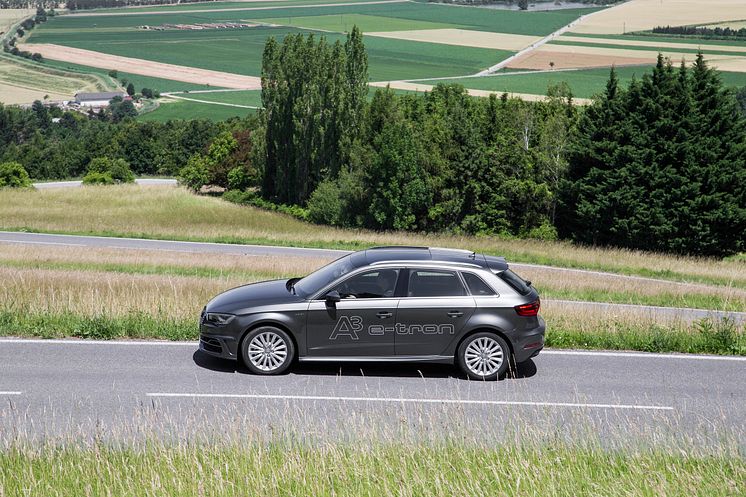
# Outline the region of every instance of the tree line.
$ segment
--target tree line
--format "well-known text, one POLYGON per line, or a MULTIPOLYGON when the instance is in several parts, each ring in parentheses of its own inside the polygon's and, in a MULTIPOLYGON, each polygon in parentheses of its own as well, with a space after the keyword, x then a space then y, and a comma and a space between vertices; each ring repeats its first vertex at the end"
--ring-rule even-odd
POLYGON ((249 126, 239 120, 219 123, 203 120, 156 122, 139 122, 127 117, 116 122, 109 116, 95 114, 88 116, 74 112, 64 112, 55 107, 49 108, 37 101, 30 109, 24 109, 13 106, 0 106, 0 163, 13 162, 21 164, 33 179, 61 179, 84 176, 88 171, 88 166, 95 158, 124 159, 136 175, 174 175, 185 165, 190 157, 208 147, 212 140, 225 130, 242 129, 249 126))
POLYGON ((682 36, 689 36, 707 39, 741 39, 746 38, 746 28, 735 29, 728 27, 687 26, 657 26, 651 31, 655 34, 673 35, 682 36))

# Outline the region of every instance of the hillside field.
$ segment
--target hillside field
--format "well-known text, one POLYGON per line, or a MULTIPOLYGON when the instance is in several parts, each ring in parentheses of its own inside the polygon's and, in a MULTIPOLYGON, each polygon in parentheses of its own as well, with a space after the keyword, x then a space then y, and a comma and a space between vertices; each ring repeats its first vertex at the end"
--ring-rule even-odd
POLYGON ((736 260, 695 259, 624 250, 581 247, 562 242, 448 235, 428 235, 398 232, 380 232, 341 229, 311 224, 283 215, 250 207, 235 205, 219 199, 193 195, 183 188, 163 187, 116 186, 78 189, 54 189, 39 191, 0 190, 0 229, 130 236, 136 237, 285 245, 354 249, 376 245, 394 244, 439 246, 465 248, 504 256, 513 261, 577 268, 593 269, 676 280, 729 285, 746 289, 746 265, 736 260))

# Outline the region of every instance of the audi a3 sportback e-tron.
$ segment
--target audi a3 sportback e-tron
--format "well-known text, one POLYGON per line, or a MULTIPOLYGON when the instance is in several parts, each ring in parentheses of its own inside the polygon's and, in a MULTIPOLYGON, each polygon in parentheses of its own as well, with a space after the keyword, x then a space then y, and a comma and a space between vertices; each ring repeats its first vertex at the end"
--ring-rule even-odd
POLYGON ((232 289, 215 297, 203 309, 200 320, 200 350, 215 356, 241 361, 255 374, 277 374, 286 370, 293 360, 306 361, 381 361, 455 363, 472 379, 488 380, 500 377, 506 373, 512 358, 517 364, 537 355, 544 346, 545 323, 539 315, 540 302, 538 293, 530 284, 511 271, 504 259, 466 251, 418 247, 380 247, 348 254, 305 277, 255 283, 232 289))

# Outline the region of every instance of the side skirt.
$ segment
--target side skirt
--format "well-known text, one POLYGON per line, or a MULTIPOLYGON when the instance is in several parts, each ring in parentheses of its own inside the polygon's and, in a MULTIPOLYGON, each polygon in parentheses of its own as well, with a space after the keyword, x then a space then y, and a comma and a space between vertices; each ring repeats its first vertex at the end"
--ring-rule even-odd
POLYGON ((450 356, 443 356, 435 355, 421 356, 414 355, 410 356, 302 356, 297 359, 301 362, 392 362, 415 363, 429 363, 450 364, 454 364, 454 357, 450 356))

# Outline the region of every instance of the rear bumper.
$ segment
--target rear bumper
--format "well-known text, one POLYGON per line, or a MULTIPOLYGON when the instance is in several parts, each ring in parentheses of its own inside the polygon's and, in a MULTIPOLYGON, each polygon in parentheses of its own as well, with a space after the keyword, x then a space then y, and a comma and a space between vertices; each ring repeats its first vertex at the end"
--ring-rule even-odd
POLYGON ((515 336, 512 344, 516 363, 524 362, 540 353, 544 346, 544 340, 546 325, 543 319, 539 317, 539 326, 531 330, 522 332, 517 336, 515 336))

